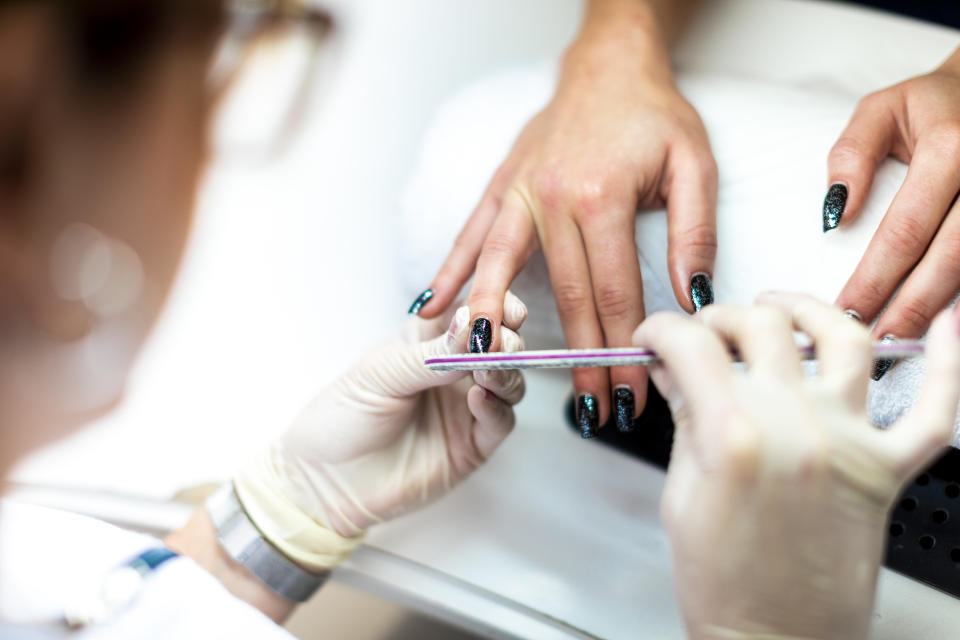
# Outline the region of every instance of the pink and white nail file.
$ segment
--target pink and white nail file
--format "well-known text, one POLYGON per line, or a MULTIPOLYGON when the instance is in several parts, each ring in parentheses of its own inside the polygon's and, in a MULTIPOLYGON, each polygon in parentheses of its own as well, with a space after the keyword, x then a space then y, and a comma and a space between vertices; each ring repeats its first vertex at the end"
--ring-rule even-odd
MULTIPOLYGON (((473 353, 455 354, 424 358, 424 363, 427 369, 438 371, 455 371, 562 368, 647 365, 659 360, 653 351, 634 348, 612 348, 607 349, 541 350, 508 353, 496 352, 481 354, 473 353)), ((925 344, 921 341, 905 341, 891 343, 874 343, 873 354, 876 359, 901 359, 922 356, 925 344)), ((811 345, 797 346, 802 359, 809 360, 816 359, 815 347, 811 345)))

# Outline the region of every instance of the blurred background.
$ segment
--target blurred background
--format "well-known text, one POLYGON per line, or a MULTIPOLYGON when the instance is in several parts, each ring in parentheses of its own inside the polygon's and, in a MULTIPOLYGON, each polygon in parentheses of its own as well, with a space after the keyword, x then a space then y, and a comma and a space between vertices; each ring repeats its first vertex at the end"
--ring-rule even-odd
MULTIPOLYGON (((580 0, 403 0, 336 0, 323 4, 333 12, 337 25, 295 136, 277 158, 251 158, 226 144, 209 171, 185 262, 168 305, 138 367, 125 403, 105 420, 29 460, 13 477, 34 500, 103 515, 111 520, 163 529, 183 512, 130 508, 144 496, 165 500, 182 488, 226 479, 246 455, 283 428, 318 389, 401 324, 414 293, 401 288, 396 268, 393 225, 399 224, 398 201, 437 103, 478 77, 508 66, 558 56, 579 25, 580 0), (150 456, 134 455, 148 447, 150 456)), ((289 623, 300 638, 389 638, 460 637, 456 631, 356 590, 333 583, 289 623)), ((249 121, 275 98, 269 87, 245 86, 241 104, 228 104, 220 134, 227 140, 243 140, 249 121)))
MULTIPOLYGON (((35 483, 64 484, 165 497, 174 489, 227 476, 243 456, 287 424, 314 392, 400 325, 415 291, 403 290, 396 276, 395 228, 399 223, 399 201, 424 133, 439 102, 473 79, 504 67, 558 56, 577 28, 581 6, 580 0, 487 0, 483 2, 432 0, 326 2, 337 19, 336 34, 329 44, 304 117, 291 141, 276 158, 251 158, 226 146, 212 165, 203 189, 189 249, 167 309, 142 359, 123 407, 101 423, 24 464, 16 479, 35 483), (153 455, 147 459, 123 454, 140 448, 147 438, 153 455)), ((232 128, 275 96, 265 89, 243 95, 254 103, 227 112, 225 138, 234 140, 232 128)))

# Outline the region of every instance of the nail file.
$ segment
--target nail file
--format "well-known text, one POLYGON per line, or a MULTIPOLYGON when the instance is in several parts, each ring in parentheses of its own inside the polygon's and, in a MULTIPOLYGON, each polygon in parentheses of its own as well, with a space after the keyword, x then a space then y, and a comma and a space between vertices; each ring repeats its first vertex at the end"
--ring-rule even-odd
MULTIPOLYGON (((425 358, 424 363, 427 369, 438 371, 459 371, 560 368, 626 366, 645 366, 659 360, 653 351, 634 348, 613 348, 609 349, 543 350, 506 353, 500 352, 455 354, 425 358)), ((925 344, 921 341, 905 341, 890 343, 874 343, 873 354, 876 359, 892 360, 922 356, 925 344)), ((797 346, 802 359, 809 360, 817 359, 813 345, 797 346)), ((741 361, 734 353, 736 361, 741 361)))

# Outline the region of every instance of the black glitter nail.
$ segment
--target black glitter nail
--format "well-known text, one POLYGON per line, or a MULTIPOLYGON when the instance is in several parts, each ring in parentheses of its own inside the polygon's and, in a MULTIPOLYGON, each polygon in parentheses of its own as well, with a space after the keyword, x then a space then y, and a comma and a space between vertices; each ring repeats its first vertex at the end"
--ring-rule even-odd
POLYGON ((469 347, 471 353, 485 353, 489 351, 492 340, 492 325, 490 321, 483 317, 479 317, 473 323, 469 339, 469 347))
POLYGON ((428 303, 432 298, 434 294, 433 289, 426 289, 416 298, 408 310, 408 314, 418 314, 424 305, 428 303))
POLYGON ((701 273, 693 276, 690 283, 691 299, 695 311, 699 311, 705 306, 714 303, 714 294, 711 280, 707 275, 701 273))
MULTIPOLYGON (((894 359, 878 359, 874 361, 871 377, 874 381, 879 381, 897 361, 894 359)), ((880 339, 880 344, 887 344, 896 342, 896 338, 892 335, 889 334, 880 339)))
POLYGON ((628 387, 617 387, 614 392, 614 403, 618 430, 622 432, 629 432, 633 430, 635 403, 634 393, 628 387))
POLYGON ((837 183, 830 186, 824 200, 822 214, 822 224, 824 233, 837 227, 841 220, 845 207, 848 195, 848 191, 845 185, 837 183))
POLYGON ((597 433, 599 418, 596 398, 590 394, 584 394, 578 397, 577 418, 582 438, 587 439, 595 437, 597 433))

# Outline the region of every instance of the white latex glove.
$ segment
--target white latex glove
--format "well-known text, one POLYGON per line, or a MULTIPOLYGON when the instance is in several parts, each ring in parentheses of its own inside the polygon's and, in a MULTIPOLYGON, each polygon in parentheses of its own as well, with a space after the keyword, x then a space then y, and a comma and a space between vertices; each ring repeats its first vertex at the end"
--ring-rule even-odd
POLYGON ((960 313, 941 313, 930 330, 926 350, 927 377, 911 413, 885 431, 872 426, 865 413, 868 377, 872 363, 868 330, 836 310, 809 297, 789 294, 764 294, 756 307, 709 306, 692 318, 676 314, 656 314, 635 331, 635 345, 655 350, 663 363, 650 368, 653 380, 670 405, 676 425, 676 437, 661 507, 672 550, 677 591, 690 637, 718 639, 842 638, 846 640, 867 637, 888 512, 904 484, 949 443, 960 391, 960 313), (819 356, 817 377, 804 377, 792 333, 795 326, 814 340, 819 356), (737 348, 746 368, 732 367, 728 347, 737 348))
MULTIPOLYGON (((424 357, 466 352, 470 312, 465 306, 434 320, 412 318, 394 341, 366 356, 359 364, 316 397, 285 434, 236 476, 234 483, 243 506, 262 534, 283 552, 308 569, 322 570, 342 561, 372 524, 391 519, 423 506, 447 492, 484 462, 514 427, 513 405, 523 397, 524 383, 519 371, 463 372, 431 372, 423 366, 424 357)), ((526 307, 511 293, 507 294, 502 345, 504 351, 523 350, 523 341, 516 332, 526 317, 526 307)))

